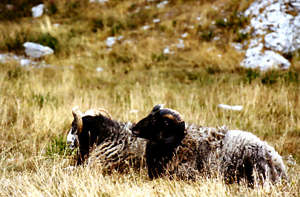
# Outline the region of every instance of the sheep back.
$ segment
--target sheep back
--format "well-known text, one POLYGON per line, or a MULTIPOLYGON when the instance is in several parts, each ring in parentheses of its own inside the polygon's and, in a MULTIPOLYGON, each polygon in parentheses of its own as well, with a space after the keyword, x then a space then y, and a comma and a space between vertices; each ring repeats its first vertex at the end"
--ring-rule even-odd
POLYGON ((256 136, 249 132, 237 130, 229 130, 226 134, 223 140, 223 144, 220 150, 221 155, 219 156, 220 166, 220 170, 224 177, 226 182, 231 183, 235 181, 239 182, 241 177, 245 177, 248 181, 249 184, 254 184, 254 181, 259 180, 260 183, 264 183, 268 181, 275 183, 283 178, 287 178, 285 166, 281 157, 275 150, 274 148, 270 146, 265 142, 261 140, 256 136))

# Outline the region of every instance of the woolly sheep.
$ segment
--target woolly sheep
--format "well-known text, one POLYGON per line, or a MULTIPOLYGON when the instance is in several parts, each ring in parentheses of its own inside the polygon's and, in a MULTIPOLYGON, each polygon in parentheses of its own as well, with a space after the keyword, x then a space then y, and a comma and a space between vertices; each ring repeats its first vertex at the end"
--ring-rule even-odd
POLYGON ((109 114, 103 109, 93 110, 89 110, 84 113, 80 112, 79 107, 72 108, 72 111, 74 119, 72 123, 72 127, 69 132, 67 138, 67 145, 68 143, 71 150, 79 147, 77 158, 77 166, 84 163, 89 165, 98 164, 105 170, 110 171, 115 169, 121 171, 128 169, 129 166, 136 167, 141 167, 144 159, 144 151, 146 143, 145 140, 132 136, 131 131, 132 124, 129 122, 119 122, 111 119, 109 114))
POLYGON ((191 124, 186 125, 181 116, 177 111, 162 107, 162 105, 156 105, 148 116, 138 122, 132 129, 134 135, 148 140, 146 147, 146 162, 148 170, 148 174, 151 179, 163 176, 168 176, 188 180, 193 179, 205 175, 209 176, 221 174, 226 183, 240 182, 241 180, 245 180, 249 186, 253 186, 256 180, 263 184, 268 181, 273 183, 277 182, 286 177, 286 171, 281 156, 270 146, 251 133, 245 131, 235 130, 229 130, 225 127, 216 128, 204 127, 191 124))

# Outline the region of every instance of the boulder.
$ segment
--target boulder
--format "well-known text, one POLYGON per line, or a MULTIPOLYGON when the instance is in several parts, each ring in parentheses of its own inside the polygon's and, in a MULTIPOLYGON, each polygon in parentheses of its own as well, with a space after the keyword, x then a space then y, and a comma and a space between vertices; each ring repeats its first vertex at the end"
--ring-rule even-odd
POLYGON ((247 49, 245 54, 245 58, 241 63, 242 66, 249 68, 258 68, 262 70, 267 70, 271 68, 276 68, 285 69, 289 68, 291 64, 284 56, 300 48, 300 0, 255 0, 243 14, 250 19, 250 24, 244 31, 249 34, 251 38, 247 44, 247 49))
POLYGON ((52 54, 55 52, 50 47, 41 45, 36 43, 30 42, 26 42, 22 45, 25 47, 25 51, 26 55, 35 58, 39 58, 43 56, 52 54))
POLYGON ((32 16, 35 18, 39 17, 43 15, 44 8, 44 4, 40 4, 34 7, 32 7, 31 11, 32 9, 32 16))

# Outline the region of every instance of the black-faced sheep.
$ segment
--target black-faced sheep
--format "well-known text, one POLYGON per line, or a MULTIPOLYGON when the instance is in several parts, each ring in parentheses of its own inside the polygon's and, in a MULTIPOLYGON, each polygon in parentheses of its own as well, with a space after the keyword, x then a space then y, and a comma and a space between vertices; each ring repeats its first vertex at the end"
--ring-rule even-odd
POLYGON ((163 108, 162 105, 156 105, 148 116, 138 122, 131 130, 134 135, 148 140, 146 147, 146 162, 148 170, 148 174, 151 179, 161 176, 169 176, 184 179, 194 179, 198 176, 218 174, 222 175, 226 183, 240 182, 241 180, 245 180, 252 187, 256 180, 263 184, 266 182, 276 182, 286 177, 285 167, 281 157, 274 149, 265 142, 261 141, 259 138, 248 132, 237 130, 228 130, 226 127, 216 128, 203 127, 194 125, 186 125, 179 113, 171 109, 163 108))
POLYGON ((79 108, 75 107, 72 111, 74 119, 72 123, 72 127, 69 132, 67 138, 67 143, 71 149, 79 147, 78 154, 77 165, 84 163, 89 165, 97 163, 104 169, 108 171, 115 170, 122 171, 130 166, 135 167, 139 167, 143 164, 146 141, 142 139, 132 136, 131 131, 132 124, 129 122, 121 122, 112 120, 107 112, 103 109, 95 110, 89 110, 84 113, 80 112, 79 108))

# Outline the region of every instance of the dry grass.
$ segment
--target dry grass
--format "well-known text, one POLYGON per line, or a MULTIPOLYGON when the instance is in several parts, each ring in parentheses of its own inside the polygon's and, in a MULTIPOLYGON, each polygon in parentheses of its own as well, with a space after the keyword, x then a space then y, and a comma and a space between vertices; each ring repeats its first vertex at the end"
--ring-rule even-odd
POLYGON ((126 121, 137 121, 146 115, 152 108, 154 104, 161 103, 182 113, 186 121, 208 126, 228 125, 230 129, 241 129, 251 131, 270 144, 284 157, 291 155, 300 163, 300 150, 298 146, 300 135, 299 86, 299 53, 292 57, 293 67, 288 71, 272 71, 265 73, 242 69, 238 65, 242 55, 236 52, 227 44, 237 37, 233 29, 240 28, 236 23, 226 28, 210 24, 221 17, 232 17, 232 12, 244 10, 248 2, 218 0, 213 3, 209 1, 172 1, 163 8, 157 9, 156 4, 143 1, 110 1, 107 5, 89 4, 84 1, 47 1, 47 6, 54 2, 57 7, 57 13, 48 12, 47 16, 37 19, 21 18, 16 21, 0 21, 0 49, 5 52, 24 53, 22 42, 29 40, 55 44, 56 54, 42 60, 56 67, 49 68, 36 68, 20 67, 18 62, 2 63, 0 71, 0 196, 188 196, 300 196, 299 165, 289 166, 290 183, 270 187, 250 189, 242 185, 224 185, 221 179, 202 179, 195 182, 187 182, 163 179, 149 181, 146 175, 146 171, 107 175, 101 174, 101 169, 85 168, 67 169, 73 159, 66 149, 64 141, 72 120, 71 108, 78 104, 82 110, 98 107, 105 107, 115 119, 126 121), (105 44, 106 36, 123 35, 124 39, 108 50, 105 44), (244 106, 244 110, 239 112, 221 110, 216 106, 221 103, 244 106), (177 49, 175 44, 184 32, 190 33, 184 40, 185 49, 177 49), (209 31, 222 39, 216 40, 205 37, 209 31), (168 45, 174 54, 166 55, 161 52, 168 45), (153 18, 161 18, 160 24, 153 24, 153 18), (145 25, 150 25, 150 29, 146 31, 141 28, 145 25), (96 67, 103 67, 103 72, 96 72, 96 67), (202 18, 199 27, 198 15, 202 18), (60 27, 55 27, 54 23, 59 23, 60 27), (129 112, 136 108, 137 113, 129 112), (214 5, 222 11, 216 11, 214 5), (144 9, 148 4, 150 9, 144 9))

